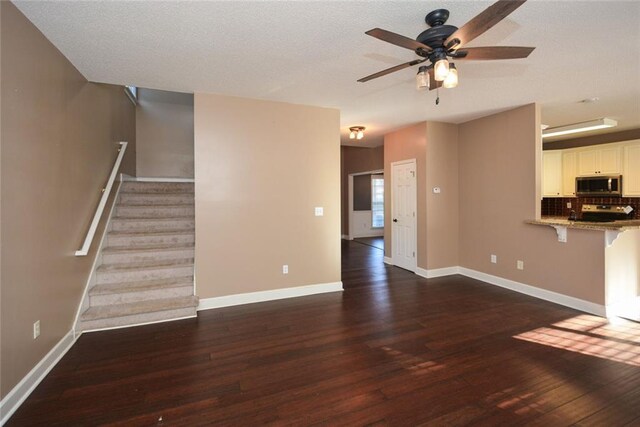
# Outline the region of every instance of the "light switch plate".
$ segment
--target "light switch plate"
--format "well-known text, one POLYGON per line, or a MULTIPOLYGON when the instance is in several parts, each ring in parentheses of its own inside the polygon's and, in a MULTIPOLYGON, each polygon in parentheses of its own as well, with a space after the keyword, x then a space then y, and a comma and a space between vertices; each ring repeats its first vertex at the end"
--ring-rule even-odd
POLYGON ((440 194, 441 192, 441 188, 439 187, 434 187, 433 189, 433 193, 436 194, 440 194))
POLYGON ((315 207, 315 216, 323 216, 323 207, 315 207))

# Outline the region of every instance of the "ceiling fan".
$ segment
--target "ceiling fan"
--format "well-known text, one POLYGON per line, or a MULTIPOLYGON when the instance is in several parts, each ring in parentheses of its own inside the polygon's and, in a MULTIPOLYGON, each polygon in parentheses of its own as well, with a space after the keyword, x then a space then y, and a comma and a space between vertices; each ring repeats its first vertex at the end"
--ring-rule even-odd
POLYGON ((416 77, 416 85, 419 90, 427 89, 432 90, 440 87, 451 88, 456 87, 458 83, 458 75, 454 63, 450 62, 447 58, 459 60, 493 60, 526 58, 535 48, 531 47, 496 46, 490 47, 463 47, 468 43, 491 28, 523 4, 527 0, 499 0, 472 19, 460 28, 445 24, 449 16, 449 11, 445 9, 438 9, 426 14, 425 21, 430 28, 419 34, 415 40, 380 28, 375 28, 364 33, 392 44, 414 51, 420 58, 384 70, 359 79, 358 82, 364 82, 416 65, 429 61, 429 65, 419 67, 416 77))

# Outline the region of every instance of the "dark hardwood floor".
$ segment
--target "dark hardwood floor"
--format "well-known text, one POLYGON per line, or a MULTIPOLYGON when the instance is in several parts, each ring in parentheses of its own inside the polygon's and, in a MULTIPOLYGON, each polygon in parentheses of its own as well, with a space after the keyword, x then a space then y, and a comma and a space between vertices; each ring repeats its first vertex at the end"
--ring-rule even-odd
POLYGON ((355 238, 354 240, 359 243, 363 243, 363 244, 374 247, 379 249, 384 250, 384 237, 379 236, 381 237, 371 237, 355 238))
POLYGON ((382 263, 383 251, 360 243, 343 241, 343 292, 204 311, 195 319, 83 335, 10 420, 8 426, 97 425, 148 426, 251 425, 294 425, 489 426, 538 425, 623 426, 640 425, 640 324, 625 321, 610 325, 606 320, 456 275, 428 280, 382 263))

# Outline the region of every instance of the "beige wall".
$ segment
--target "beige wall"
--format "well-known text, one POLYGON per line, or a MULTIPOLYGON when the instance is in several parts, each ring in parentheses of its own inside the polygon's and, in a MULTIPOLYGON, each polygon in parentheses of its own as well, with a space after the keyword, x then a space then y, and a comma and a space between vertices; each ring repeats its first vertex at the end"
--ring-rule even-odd
POLYGON ((39 31, 9 2, 1 2, 1 102, 2 107, 1 128, 1 232, 2 238, 1 265, 1 393, 3 397, 24 377, 71 328, 95 253, 96 241, 88 257, 75 257, 74 252, 80 248, 101 195, 99 190, 106 182, 117 153, 117 141, 124 140, 130 143, 123 165, 123 172, 135 175, 135 109, 120 87, 89 83, 39 31), (41 320, 41 335, 35 341, 32 337, 32 325, 37 320, 41 320))
POLYGON ((194 178, 194 123, 193 94, 170 92, 140 88, 138 92, 138 104, 136 109, 137 175, 143 177, 163 177, 194 178))
POLYGON ((198 296, 204 298, 340 281, 340 159, 339 114, 337 110, 258 100, 195 93, 196 260, 196 286, 198 296), (324 207, 324 217, 314 217, 314 207, 324 207), (289 275, 282 275, 282 264, 289 264, 289 275))
POLYGON ((384 169, 384 147, 380 146, 373 148, 342 146, 340 151, 341 169, 341 231, 344 236, 348 234, 349 223, 348 184, 348 175, 350 174, 384 169))
POLYGON ((426 221, 426 165, 427 125, 425 121, 385 135, 384 140, 384 157, 385 185, 385 201, 390 201, 385 206, 385 228, 384 232, 385 248, 385 256, 392 257, 391 232, 391 163, 403 160, 416 159, 417 191, 417 267, 426 268, 427 262, 426 221))
POLYGON ((540 217, 539 165, 541 152, 539 109, 532 104, 459 125, 459 136, 460 266, 604 305, 605 260, 603 232, 583 230, 568 230, 568 243, 558 243, 555 230, 549 227, 526 225, 525 220, 540 217), (524 260, 525 270, 516 270, 516 260, 524 260), (498 264, 490 264, 490 254, 497 254, 498 264))
POLYGON ((426 264, 424 268, 430 269, 459 266, 458 254, 459 199, 458 164, 458 125, 435 122, 427 122, 426 178, 426 264), (439 187, 441 191, 438 195, 433 192, 433 187, 439 187))

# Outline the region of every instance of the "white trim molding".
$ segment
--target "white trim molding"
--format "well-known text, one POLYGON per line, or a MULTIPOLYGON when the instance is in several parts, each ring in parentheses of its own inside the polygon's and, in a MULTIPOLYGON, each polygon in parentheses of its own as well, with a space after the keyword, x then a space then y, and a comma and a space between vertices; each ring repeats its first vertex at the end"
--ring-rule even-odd
POLYGON ((261 302, 311 295, 332 292, 343 291, 342 281, 326 283, 287 288, 283 288, 271 290, 209 298, 200 299, 198 311, 226 307, 261 302))
POLYGON ((463 267, 459 267, 459 274, 494 285, 508 289, 537 298, 589 313, 606 318, 606 310, 605 306, 588 301, 532 286, 518 282, 463 267))
POLYGON ((386 264, 394 266, 393 265, 393 259, 390 257, 384 256, 383 261, 386 264))
POLYGON ((607 316, 607 307, 588 301, 555 292, 522 283, 459 266, 449 267, 429 270, 418 267, 415 274, 428 279, 456 274, 460 274, 464 276, 530 296, 603 317, 607 316))
POLYGON ((460 273, 460 269, 457 265, 452 267, 447 267, 427 270, 420 267, 416 268, 415 274, 428 279, 452 275, 460 273))
POLYGON ((24 378, 4 397, 0 403, 0 426, 5 424, 13 414, 27 398, 37 386, 46 376, 75 343, 74 331, 70 330, 24 378))

